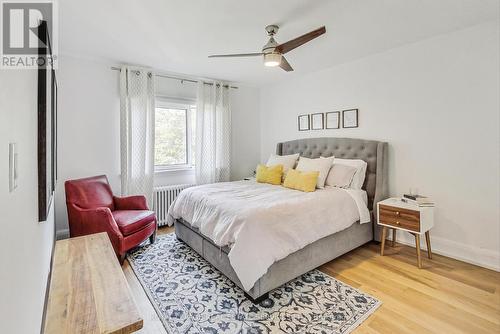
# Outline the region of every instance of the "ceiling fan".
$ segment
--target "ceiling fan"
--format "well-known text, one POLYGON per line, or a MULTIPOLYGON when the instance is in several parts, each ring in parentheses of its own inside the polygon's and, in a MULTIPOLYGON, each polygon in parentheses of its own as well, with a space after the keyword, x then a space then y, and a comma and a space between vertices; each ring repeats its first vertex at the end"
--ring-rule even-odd
POLYGON ((274 38, 274 36, 277 32, 279 28, 277 25, 270 25, 265 28, 270 38, 268 42, 262 47, 262 52, 237 54, 227 54, 209 55, 208 58, 225 57, 244 57, 263 56, 265 66, 273 67, 278 66, 287 71, 293 71, 293 69, 283 55, 292 50, 318 37, 326 32, 325 25, 319 28, 296 38, 281 44, 278 44, 274 38))

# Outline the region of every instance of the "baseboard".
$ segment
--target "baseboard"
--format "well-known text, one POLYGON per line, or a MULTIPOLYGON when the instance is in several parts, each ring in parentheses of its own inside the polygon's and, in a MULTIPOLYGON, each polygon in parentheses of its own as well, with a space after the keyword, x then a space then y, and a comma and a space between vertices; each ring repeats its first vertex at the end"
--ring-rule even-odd
POLYGON ((63 230, 58 230, 56 233, 56 240, 60 240, 69 238, 69 229, 61 229, 63 230))
MULTIPOLYGON (((479 266, 499 272, 500 272, 500 254, 491 250, 483 249, 460 243, 439 237, 435 237, 431 235, 431 240, 432 252, 441 255, 479 266)), ((415 240, 413 236, 407 233, 399 232, 397 236, 397 242, 413 247, 415 247, 415 240)), ((427 249, 425 241, 425 237, 421 237, 421 249, 425 250, 427 249)), ((390 237, 387 239, 392 240, 392 233, 389 233, 390 237)))

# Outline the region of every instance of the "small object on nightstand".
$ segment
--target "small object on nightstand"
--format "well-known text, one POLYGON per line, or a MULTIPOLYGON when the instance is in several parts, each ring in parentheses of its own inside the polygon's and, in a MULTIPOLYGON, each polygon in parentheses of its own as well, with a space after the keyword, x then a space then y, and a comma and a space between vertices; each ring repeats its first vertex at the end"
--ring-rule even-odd
POLYGON ((425 234, 428 256, 432 260, 432 255, 430 239, 430 230, 434 224, 434 206, 421 206, 403 201, 398 198, 390 198, 377 203, 377 218, 378 224, 382 226, 381 255, 384 256, 384 251, 387 228, 393 229, 392 247, 395 245, 396 233, 397 230, 407 231, 415 236, 416 243, 417 263, 419 268, 422 268, 420 252, 420 236, 425 234))
POLYGON ((432 207, 435 205, 433 201, 428 197, 420 195, 416 195, 404 194, 402 199, 401 197, 401 201, 403 201, 403 202, 416 205, 420 207, 424 207, 429 206, 427 207, 432 207))

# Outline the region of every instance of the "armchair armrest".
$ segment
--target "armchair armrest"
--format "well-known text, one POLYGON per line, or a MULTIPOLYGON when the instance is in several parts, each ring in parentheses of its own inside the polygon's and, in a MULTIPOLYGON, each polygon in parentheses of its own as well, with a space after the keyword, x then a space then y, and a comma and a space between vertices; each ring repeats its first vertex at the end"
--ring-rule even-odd
POLYGON ((137 195, 133 196, 121 197, 113 196, 115 208, 118 210, 149 210, 146 200, 145 196, 140 195, 137 195))
POLYGON ((78 206, 71 202, 71 206, 77 216, 80 223, 80 229, 84 230, 86 234, 90 234, 103 232, 107 232, 107 233, 113 246, 118 255, 120 249, 120 245, 123 239, 123 236, 109 208, 105 207, 101 207, 93 209, 85 209, 78 206))

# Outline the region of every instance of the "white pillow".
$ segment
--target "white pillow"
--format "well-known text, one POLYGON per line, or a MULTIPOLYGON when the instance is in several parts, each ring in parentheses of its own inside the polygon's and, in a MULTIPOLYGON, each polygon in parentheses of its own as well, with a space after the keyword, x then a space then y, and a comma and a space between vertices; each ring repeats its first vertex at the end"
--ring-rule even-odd
POLYGON ((344 159, 336 158, 334 164, 339 164, 349 166, 356 168, 356 172, 353 177, 350 187, 350 188, 355 189, 361 189, 363 185, 365 178, 367 168, 367 164, 364 160, 358 159, 344 159))
POLYGON ((316 159, 305 158, 300 156, 298 164, 296 168, 299 171, 309 172, 314 171, 318 171, 319 173, 317 184, 317 188, 324 189, 325 181, 331 168, 333 164, 334 156, 326 158, 321 157, 316 159))
POLYGON ((283 171, 285 175, 289 169, 293 169, 294 168, 298 158, 299 158, 299 153, 296 154, 286 155, 281 156, 273 154, 271 154, 265 166, 283 165, 283 171))
POLYGON ((333 186, 343 188, 349 188, 351 185, 354 176, 357 170, 355 167, 339 164, 334 162, 334 163, 329 173, 325 182, 325 186, 333 186))

